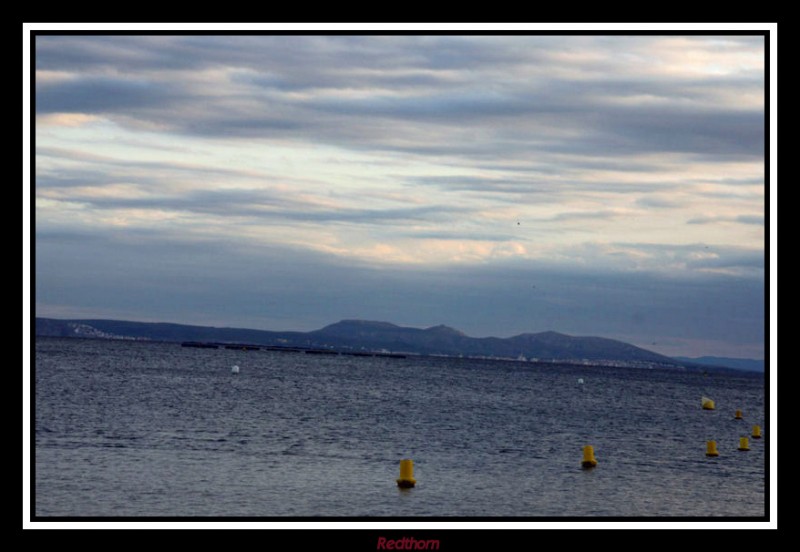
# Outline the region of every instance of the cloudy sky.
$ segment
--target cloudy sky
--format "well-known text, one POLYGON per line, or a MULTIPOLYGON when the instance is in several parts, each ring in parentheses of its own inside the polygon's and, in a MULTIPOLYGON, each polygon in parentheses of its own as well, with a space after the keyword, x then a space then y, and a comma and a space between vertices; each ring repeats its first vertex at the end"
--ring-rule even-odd
POLYGON ((669 355, 764 358, 765 126, 763 36, 498 36, 289 36, 94 36, 64 35, 35 38, 35 315, 60 318, 106 318, 309 331, 344 318, 383 320, 419 328, 444 323, 474 336, 505 336, 547 330, 620 339, 669 355))

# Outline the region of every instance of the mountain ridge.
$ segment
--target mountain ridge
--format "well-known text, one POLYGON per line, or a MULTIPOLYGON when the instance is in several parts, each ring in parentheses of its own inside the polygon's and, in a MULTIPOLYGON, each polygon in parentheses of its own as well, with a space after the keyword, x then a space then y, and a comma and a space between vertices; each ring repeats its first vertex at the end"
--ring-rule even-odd
POLYGON ((178 324, 94 319, 54 319, 36 317, 36 336, 83 337, 113 339, 127 339, 182 342, 187 341, 226 343, 244 343, 266 346, 309 347, 358 351, 362 350, 389 351, 426 355, 462 356, 603 364, 614 363, 647 367, 663 366, 686 368, 686 363, 621 341, 595 336, 573 336, 553 331, 519 334, 508 338, 490 337, 471 337, 456 329, 442 324, 425 328, 404 327, 388 322, 352 319, 343 320, 309 332, 260 330, 241 328, 198 326, 178 324))

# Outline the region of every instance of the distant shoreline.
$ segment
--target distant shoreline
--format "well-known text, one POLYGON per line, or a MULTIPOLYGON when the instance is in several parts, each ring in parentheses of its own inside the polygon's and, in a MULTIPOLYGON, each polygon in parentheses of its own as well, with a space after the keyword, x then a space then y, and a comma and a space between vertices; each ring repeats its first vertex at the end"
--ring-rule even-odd
MULTIPOLYGON (((614 368, 654 369, 676 370, 683 372, 709 372, 749 376, 763 376, 763 372, 723 366, 705 365, 676 359, 669 363, 659 363, 620 359, 550 358, 534 358, 475 354, 423 352, 404 350, 391 350, 384 347, 372 348, 363 345, 356 347, 351 345, 338 347, 317 342, 304 344, 285 344, 263 343, 253 341, 195 340, 139 335, 116 335, 97 328, 91 324, 99 321, 83 320, 65 320, 37 318, 36 338, 43 337, 105 341, 128 341, 173 344, 189 348, 241 350, 309 354, 395 358, 438 358, 456 360, 484 360, 543 366, 569 366, 593 368, 609 367, 614 368)), ((171 326, 209 330, 237 331, 235 329, 165 324, 116 321, 100 321, 110 324, 123 324, 131 327, 139 325, 148 326, 171 326)), ((267 334, 289 333, 306 335, 300 332, 274 332, 262 331, 267 334)), ((241 330, 247 332, 263 332, 260 330, 241 330)))

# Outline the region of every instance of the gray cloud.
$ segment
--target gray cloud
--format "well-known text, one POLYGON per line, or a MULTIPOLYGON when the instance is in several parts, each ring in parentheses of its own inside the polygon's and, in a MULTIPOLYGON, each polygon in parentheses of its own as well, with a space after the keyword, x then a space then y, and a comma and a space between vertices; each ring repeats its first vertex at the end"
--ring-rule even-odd
POLYGON ((480 67, 503 67, 546 57, 546 50, 509 48, 508 46, 543 44, 540 37, 516 37, 420 36, 416 37, 340 35, 276 36, 253 36, 39 36, 36 42, 38 70, 100 70, 124 65, 132 70, 193 70, 230 65, 233 58, 237 67, 269 72, 284 71, 299 81, 307 79, 311 86, 329 86, 329 81, 340 82, 342 70, 369 69, 384 71, 404 68, 447 71, 480 67), (312 73, 320 74, 317 79, 309 78, 312 73))
POLYGON ((46 156, 58 158, 64 160, 79 160, 90 163, 98 164, 116 171, 131 168, 143 168, 148 170, 159 171, 182 172, 191 174, 204 173, 211 173, 217 176, 234 177, 253 177, 253 172, 222 167, 196 164, 189 164, 177 161, 167 162, 158 162, 135 159, 126 159, 114 158, 70 149, 41 147, 37 149, 37 156, 46 156))
POLYGON ((623 215, 619 211, 603 210, 601 211, 577 211, 563 212, 553 216, 550 220, 556 221, 579 220, 583 220, 587 219, 592 220, 604 220, 617 218, 623 215))
MULTIPOLYGON (((65 111, 108 114, 158 123, 180 133, 215 136, 304 138, 362 148, 403 151, 423 155, 474 157, 468 137, 483 132, 479 152, 483 156, 525 157, 535 152, 631 155, 644 152, 678 152, 696 155, 759 156, 763 154, 763 111, 742 109, 741 105, 724 106, 718 96, 721 88, 757 92, 763 88, 762 74, 669 80, 647 76, 594 79, 541 76, 573 65, 556 54, 570 51, 575 43, 600 44, 606 47, 646 47, 646 39, 587 40, 574 37, 405 37, 250 36, 244 37, 40 37, 37 41, 37 65, 40 69, 81 70, 85 75, 40 85, 37 90, 37 110, 41 113, 65 111), (231 71, 224 81, 194 81, 193 72, 221 68, 231 71), (365 95, 307 96, 293 93, 313 89, 338 91, 365 90, 365 95), (625 104, 620 102, 639 95, 660 99, 656 104, 625 104), (435 123, 439 129, 435 140, 427 139, 427 126, 435 123), (108 73, 122 65, 131 73, 123 78, 108 73), (212 93, 222 87, 234 87, 224 99, 212 93), (530 78, 520 78, 516 73, 534 70, 530 78), (544 132, 548 142, 538 139, 544 132)), ((609 58, 609 68, 625 69, 624 65, 609 58)), ((579 66, 586 71, 597 71, 596 64, 579 66)))
POLYGON ((135 79, 104 77, 98 76, 38 85, 36 91, 36 113, 69 112, 94 113, 118 112, 147 107, 158 107, 160 112, 166 115, 172 103, 181 99, 179 95, 168 90, 168 83, 135 79))
POLYGON ((764 177, 756 177, 758 178, 725 177, 713 179, 695 179, 689 182, 694 183, 711 184, 723 186, 756 186, 763 187, 764 183, 764 177))
POLYGON ((763 215, 739 215, 735 217, 735 221, 744 224, 760 225, 763 226, 765 222, 763 215))
MULTIPOLYGON (((190 241, 174 236, 110 232, 106 235, 44 234, 37 235, 37 314, 46 315, 48 305, 79 305, 83 308, 116 309, 151 319, 190 323, 207 323, 207 314, 214 311, 217 325, 250 325, 267 329, 314 329, 344 317, 383 320, 414 326, 449 324, 475 336, 506 336, 524 332, 554 330, 577 335, 636 338, 641 343, 671 339, 734 340, 754 351, 763 350, 764 329, 763 278, 736 278, 710 273, 665 278, 653 273, 610 270, 597 266, 577 270, 541 262, 519 261, 448 268, 379 268, 344 261, 328 255, 272 246, 264 247, 221 240, 190 241)), ((738 262, 753 262, 752 256, 745 255, 738 262)))
POLYGON ((104 70, 115 70, 122 66, 126 67, 133 71, 139 71, 156 67, 172 70, 180 68, 196 68, 205 63, 202 58, 197 57, 198 51, 188 56, 181 56, 176 37, 106 36, 36 36, 36 70, 70 71, 104 70))
POLYGON ((531 194, 554 192, 557 187, 543 180, 540 176, 531 171, 531 175, 528 179, 523 176, 514 179, 500 178, 477 177, 472 175, 448 176, 431 176, 407 178, 399 177, 411 185, 432 186, 452 191, 474 191, 483 193, 490 192, 494 193, 531 194))
POLYGON ((736 216, 707 216, 697 217, 687 220, 687 224, 708 224, 724 222, 764 226, 764 215, 738 215, 736 216))
POLYGON ((473 232, 454 231, 415 231, 411 232, 404 232, 399 235, 406 237, 417 239, 445 240, 460 241, 467 241, 471 240, 478 241, 501 242, 506 242, 519 240, 519 236, 508 234, 477 233, 473 232))
POLYGON ((436 220, 441 221, 472 212, 471 208, 443 205, 433 205, 375 209, 345 207, 337 208, 321 207, 296 198, 296 196, 267 189, 228 189, 222 190, 197 190, 173 195, 166 191, 146 197, 127 198, 87 193, 72 193, 68 200, 92 206, 99 212, 114 209, 143 209, 212 215, 234 219, 249 218, 264 221, 268 219, 322 223, 338 223, 383 225, 414 221, 436 220))
POLYGON ((646 197, 641 197, 636 200, 636 205, 647 208, 664 209, 671 209, 685 204, 685 202, 658 196, 644 196, 646 197))
MULTIPOLYGON (((539 203, 563 202, 576 194, 590 192, 606 194, 639 194, 670 193, 680 189, 684 186, 671 181, 624 182, 594 178, 587 181, 581 171, 569 166, 558 172, 558 166, 555 162, 552 166, 535 167, 525 170, 517 167, 513 178, 491 177, 478 177, 469 175, 449 176, 423 176, 408 178, 401 177, 404 183, 414 186, 434 186, 440 189, 453 192, 472 192, 482 195, 491 195, 494 201, 518 203, 521 196, 528 196, 527 199, 539 203)), ((643 207, 655 207, 646 202, 660 201, 660 206, 667 207, 667 200, 658 200, 648 197, 640 199, 643 207)), ((498 167, 498 173, 502 174, 502 168, 498 167)), ((567 164, 571 161, 561 161, 567 164)))
POLYGON ((601 140, 606 144, 605 151, 617 151, 621 153, 629 151, 656 151, 706 154, 748 156, 759 158, 763 155, 764 139, 764 112, 738 112, 734 110, 713 112, 705 111, 685 111, 678 109, 641 110, 627 111, 608 115, 615 120, 609 127, 600 131, 601 140))

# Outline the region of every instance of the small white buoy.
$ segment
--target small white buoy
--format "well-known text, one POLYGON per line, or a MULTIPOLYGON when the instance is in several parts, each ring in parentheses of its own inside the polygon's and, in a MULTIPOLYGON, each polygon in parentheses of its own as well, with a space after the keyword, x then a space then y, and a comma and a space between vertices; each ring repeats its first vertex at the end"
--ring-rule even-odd
POLYGON ((578 384, 584 384, 584 379, 582 378, 578 378, 578 384))
POLYGON ((233 365, 231 369, 231 373, 233 374, 237 374, 239 373, 240 369, 238 365, 233 365))

